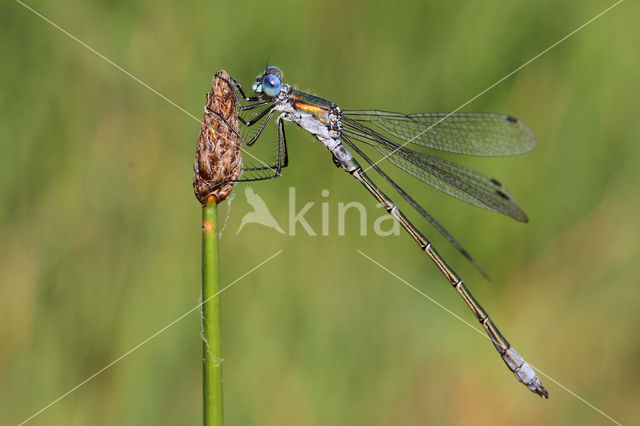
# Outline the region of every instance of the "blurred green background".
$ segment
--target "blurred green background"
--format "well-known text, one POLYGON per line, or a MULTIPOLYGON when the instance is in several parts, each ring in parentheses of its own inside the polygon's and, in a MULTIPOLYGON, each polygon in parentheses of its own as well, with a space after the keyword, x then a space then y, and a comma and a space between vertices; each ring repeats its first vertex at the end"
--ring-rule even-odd
MULTIPOLYGON (((0 136, 0 424, 16 425, 197 304, 200 294, 200 209, 191 188, 193 158, 200 124, 14 1, 1 5, 0 136)), ((333 165, 325 148, 298 129, 288 126, 290 165, 280 179, 251 185, 285 230, 289 219, 289 187, 295 187, 297 208, 314 201, 306 219, 318 231, 322 224, 321 202, 329 203, 329 236, 285 235, 252 223, 236 235, 242 217, 251 210, 239 186, 221 240, 223 285, 230 283, 279 250, 284 252, 222 293, 225 411, 227 425, 609 424, 607 419, 542 375, 551 398, 542 401, 517 383, 487 340, 357 253, 359 249, 472 324, 473 315, 407 235, 380 237, 370 232, 373 219, 383 214, 359 184, 333 165), (369 234, 361 237, 356 214, 350 214, 345 236, 338 236, 335 224, 338 203, 355 201, 368 206, 369 234)), ((533 128, 540 142, 532 153, 514 158, 464 158, 460 161, 504 181, 531 219, 528 225, 465 204, 406 178, 400 181, 467 247, 494 279, 488 283, 424 221, 410 215, 472 289, 510 341, 530 363, 623 424, 640 419, 639 261, 640 207, 638 168, 640 161, 638 4, 628 0, 463 109, 513 114, 533 128)), ((212 2, 118 1, 86 2, 29 0, 29 5, 200 119, 213 74, 222 67, 248 87, 267 62, 280 66, 287 82, 349 108, 375 108, 408 112, 451 111, 614 3, 593 1, 378 2, 212 2)), ((201 423, 201 347, 199 314, 194 312, 32 420, 32 425, 196 425, 201 423)), ((260 143, 275 140, 273 128, 260 143)))

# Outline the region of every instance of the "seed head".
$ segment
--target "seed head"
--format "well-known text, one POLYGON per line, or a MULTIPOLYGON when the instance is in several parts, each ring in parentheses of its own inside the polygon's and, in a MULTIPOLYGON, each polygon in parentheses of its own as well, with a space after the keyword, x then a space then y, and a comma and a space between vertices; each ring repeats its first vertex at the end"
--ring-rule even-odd
POLYGON ((219 203, 228 197, 234 185, 234 181, 241 173, 241 140, 228 125, 238 132, 238 120, 233 89, 230 85, 231 80, 226 71, 222 70, 217 73, 212 82, 211 92, 207 94, 207 105, 204 109, 204 115, 198 141, 194 166, 194 179, 193 183, 195 195, 202 204, 213 202, 219 203), (223 116, 224 120, 210 111, 214 111, 223 116))

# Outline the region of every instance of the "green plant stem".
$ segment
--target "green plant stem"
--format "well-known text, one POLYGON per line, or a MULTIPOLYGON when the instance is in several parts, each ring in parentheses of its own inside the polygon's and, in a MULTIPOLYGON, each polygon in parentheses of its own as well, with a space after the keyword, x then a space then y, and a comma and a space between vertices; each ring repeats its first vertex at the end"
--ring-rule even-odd
POLYGON ((202 252, 202 313, 203 353, 203 394, 204 426, 223 426, 222 390, 221 322, 220 297, 216 295, 220 291, 219 268, 218 233, 217 224, 217 205, 215 199, 203 206, 202 252))

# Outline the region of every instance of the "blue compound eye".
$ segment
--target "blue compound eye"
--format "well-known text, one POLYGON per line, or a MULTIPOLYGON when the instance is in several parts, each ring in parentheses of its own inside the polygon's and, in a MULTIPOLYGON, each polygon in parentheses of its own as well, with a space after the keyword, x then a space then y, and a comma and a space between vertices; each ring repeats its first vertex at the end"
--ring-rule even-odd
POLYGON ((262 81, 262 92, 271 97, 275 97, 280 93, 281 85, 281 81, 276 75, 272 74, 267 74, 262 81))

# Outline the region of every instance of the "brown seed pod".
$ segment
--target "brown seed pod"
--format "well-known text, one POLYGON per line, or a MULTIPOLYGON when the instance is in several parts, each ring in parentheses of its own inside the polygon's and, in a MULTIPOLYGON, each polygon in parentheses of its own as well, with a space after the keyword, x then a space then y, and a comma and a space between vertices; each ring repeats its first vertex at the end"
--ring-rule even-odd
POLYGON ((207 94, 207 106, 211 111, 215 111, 222 115, 227 123, 218 116, 208 111, 206 106, 199 137, 194 165, 194 179, 193 183, 195 195, 202 204, 213 202, 219 203, 228 197, 234 185, 233 180, 237 179, 241 172, 241 139, 229 128, 229 124, 238 132, 238 120, 233 89, 229 84, 230 78, 226 71, 222 70, 217 73, 212 82, 211 92, 207 94))

